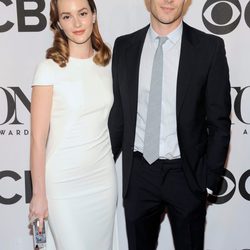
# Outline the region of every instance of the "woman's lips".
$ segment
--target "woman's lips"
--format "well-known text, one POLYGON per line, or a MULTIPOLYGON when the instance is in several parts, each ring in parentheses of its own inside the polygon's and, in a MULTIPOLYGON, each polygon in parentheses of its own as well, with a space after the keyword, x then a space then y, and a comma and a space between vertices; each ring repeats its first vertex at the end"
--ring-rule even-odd
POLYGON ((77 35, 81 35, 86 31, 84 30, 76 30, 78 31, 73 31, 73 34, 77 35))

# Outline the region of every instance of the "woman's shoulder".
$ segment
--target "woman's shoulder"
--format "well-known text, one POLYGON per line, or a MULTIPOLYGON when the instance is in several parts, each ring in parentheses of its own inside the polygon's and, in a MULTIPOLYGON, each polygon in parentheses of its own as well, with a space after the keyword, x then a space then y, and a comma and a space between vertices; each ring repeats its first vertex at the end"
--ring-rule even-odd
POLYGON ((51 59, 44 59, 44 60, 39 63, 38 62, 37 69, 38 70, 58 70, 60 67, 56 62, 51 59))
POLYGON ((58 64, 51 59, 45 59, 38 64, 36 69, 33 81, 33 85, 47 85, 48 83, 52 85, 53 85, 53 82, 55 82, 55 78, 57 74, 60 67, 58 64))

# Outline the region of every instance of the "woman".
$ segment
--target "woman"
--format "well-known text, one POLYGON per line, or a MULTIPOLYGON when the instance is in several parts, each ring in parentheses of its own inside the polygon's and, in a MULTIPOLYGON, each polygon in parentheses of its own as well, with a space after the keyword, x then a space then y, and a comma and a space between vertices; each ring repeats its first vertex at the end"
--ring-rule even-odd
POLYGON ((112 250, 113 238, 113 229, 117 195, 116 177, 107 124, 107 119, 113 102, 111 74, 109 64, 111 54, 109 49, 103 42, 98 30, 96 7, 93 0, 52 0, 50 13, 51 27, 55 34, 53 47, 47 50, 47 59, 40 64, 35 75, 32 92, 31 111, 31 168, 33 187, 33 195, 30 206, 30 219, 38 218, 40 222, 40 232, 44 218, 48 218, 49 223, 47 250, 54 249, 53 240, 57 250, 112 250))

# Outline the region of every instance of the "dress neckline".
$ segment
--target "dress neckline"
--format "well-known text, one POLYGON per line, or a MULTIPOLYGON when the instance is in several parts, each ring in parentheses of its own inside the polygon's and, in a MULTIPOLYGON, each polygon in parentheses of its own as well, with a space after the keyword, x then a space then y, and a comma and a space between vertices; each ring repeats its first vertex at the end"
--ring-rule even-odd
POLYGON ((93 61, 94 55, 95 57, 96 52, 94 51, 93 55, 89 56, 91 57, 85 58, 80 58, 69 56, 69 59, 70 61, 81 62, 93 61))
POLYGON ((88 58, 81 58, 71 57, 70 55, 69 60, 69 61, 76 62, 86 62, 93 61, 93 57, 95 56, 92 56, 88 58))

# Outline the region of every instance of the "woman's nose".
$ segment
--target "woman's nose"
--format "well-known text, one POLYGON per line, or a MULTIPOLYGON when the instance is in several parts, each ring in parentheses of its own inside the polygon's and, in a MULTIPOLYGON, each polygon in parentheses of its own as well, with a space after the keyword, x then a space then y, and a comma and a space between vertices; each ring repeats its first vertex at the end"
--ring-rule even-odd
POLYGON ((74 19, 74 23, 75 27, 80 27, 81 25, 81 23, 79 17, 75 17, 74 19))

